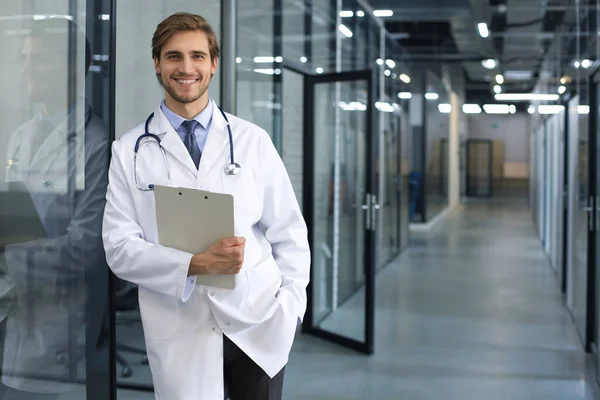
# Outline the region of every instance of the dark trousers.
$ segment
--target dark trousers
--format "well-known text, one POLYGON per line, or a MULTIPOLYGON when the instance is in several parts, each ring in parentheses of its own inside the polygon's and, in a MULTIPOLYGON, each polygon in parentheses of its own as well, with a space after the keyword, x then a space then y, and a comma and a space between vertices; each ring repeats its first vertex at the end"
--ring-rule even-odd
POLYGON ((223 334, 224 342, 224 369, 225 399, 234 400, 282 400, 282 394, 284 375, 284 369, 271 379, 262 369, 231 341, 223 334))

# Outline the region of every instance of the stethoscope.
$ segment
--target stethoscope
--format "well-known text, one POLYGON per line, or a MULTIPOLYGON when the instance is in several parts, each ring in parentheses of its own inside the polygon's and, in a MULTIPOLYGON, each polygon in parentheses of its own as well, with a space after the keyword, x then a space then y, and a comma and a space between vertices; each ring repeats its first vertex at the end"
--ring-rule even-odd
MULTIPOLYGON (((169 183, 171 178, 170 167, 164 148, 161 145, 161 139, 155 134, 149 133, 149 126, 150 122, 154 116, 154 113, 150 114, 145 123, 145 130, 144 134, 140 135, 136 141, 134 149, 134 175, 137 188, 142 191, 152 191, 154 188, 154 184, 149 184, 147 188, 143 188, 139 185, 137 170, 137 156, 141 142, 144 138, 155 139, 162 153, 163 159, 167 169, 168 178, 167 183, 169 183)), ((229 121, 226 115, 219 106, 217 106, 223 117, 225 119, 229 138, 230 162, 224 169, 224 173, 229 176, 238 175, 241 169, 240 164, 236 163, 234 159, 233 140, 232 133, 229 121)))

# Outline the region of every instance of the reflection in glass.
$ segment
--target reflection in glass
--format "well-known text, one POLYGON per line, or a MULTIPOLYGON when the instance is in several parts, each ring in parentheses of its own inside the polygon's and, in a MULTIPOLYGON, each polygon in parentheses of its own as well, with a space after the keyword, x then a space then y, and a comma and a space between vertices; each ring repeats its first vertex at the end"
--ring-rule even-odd
POLYGON ((314 124, 315 134, 314 174, 315 196, 313 200, 314 225, 313 260, 314 277, 313 302, 315 320, 320 328, 361 342, 365 340, 364 249, 365 230, 362 206, 365 200, 366 186, 366 111, 367 82, 345 82, 340 83, 321 83, 315 86, 314 124), (339 173, 339 185, 335 184, 335 172, 339 173), (339 115, 337 132, 335 124, 335 115, 339 115), (337 141, 338 149, 336 151, 336 137, 339 133, 337 141), (338 234, 339 242, 334 240, 338 234))
POLYGON ((85 399, 86 371, 92 377, 90 366, 98 363, 99 347, 105 345, 108 275, 101 238, 101 225, 107 181, 109 143, 107 129, 85 98, 85 79, 91 60, 91 48, 84 32, 85 20, 77 25, 64 9, 26 2, 36 15, 9 17, 14 14, 6 2, 0 7, 0 12, 10 15, 0 21, 0 31, 11 34, 2 36, 6 58, 2 62, 2 78, 18 82, 24 90, 14 90, 15 97, 2 99, 1 113, 4 127, 15 127, 0 143, 6 167, 0 190, 0 294, 2 310, 1 351, 3 356, 0 399, 13 399, 37 393, 40 399, 57 399, 61 393, 76 392, 77 398, 85 399), (14 61, 18 55, 21 61, 17 71, 14 61))

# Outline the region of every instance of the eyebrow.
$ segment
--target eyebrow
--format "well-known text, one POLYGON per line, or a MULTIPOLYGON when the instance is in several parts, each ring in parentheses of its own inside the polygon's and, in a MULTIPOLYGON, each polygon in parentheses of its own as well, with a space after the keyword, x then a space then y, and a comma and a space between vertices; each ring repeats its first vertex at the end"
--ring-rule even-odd
MULTIPOLYGON (((165 52, 164 56, 175 55, 179 55, 183 54, 179 51, 175 50, 170 50, 165 52)), ((208 53, 204 51, 200 50, 195 50, 191 52, 191 54, 196 55, 208 55, 208 53)))

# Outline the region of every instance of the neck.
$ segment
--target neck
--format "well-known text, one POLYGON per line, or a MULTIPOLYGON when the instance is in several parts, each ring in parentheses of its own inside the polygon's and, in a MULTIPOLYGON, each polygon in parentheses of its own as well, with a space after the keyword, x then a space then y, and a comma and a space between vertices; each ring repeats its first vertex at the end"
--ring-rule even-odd
POLYGON ((203 111, 207 107, 209 100, 208 95, 202 97, 196 101, 191 103, 182 103, 175 100, 170 96, 166 93, 165 100, 165 104, 169 109, 183 118, 188 120, 192 119, 203 111))

